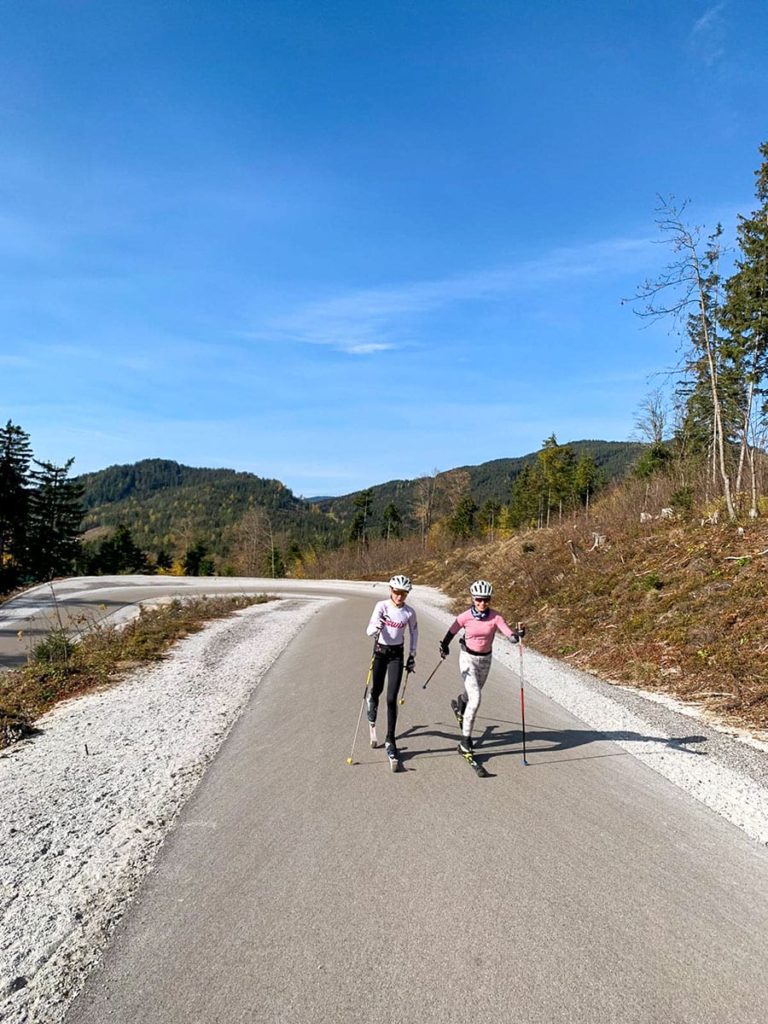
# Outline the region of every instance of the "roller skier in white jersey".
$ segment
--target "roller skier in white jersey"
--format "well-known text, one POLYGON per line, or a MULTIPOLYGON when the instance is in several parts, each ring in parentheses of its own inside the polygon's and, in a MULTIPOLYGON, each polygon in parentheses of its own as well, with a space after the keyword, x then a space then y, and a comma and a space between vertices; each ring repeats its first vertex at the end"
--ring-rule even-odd
POLYGON ((366 630, 367 635, 376 637, 373 657, 370 694, 367 703, 367 715, 369 726, 371 747, 377 746, 376 725, 379 701, 386 680, 387 727, 384 745, 392 771, 399 771, 400 763, 396 742, 397 700, 404 668, 410 672, 414 670, 418 639, 417 612, 405 602, 412 585, 410 579, 403 575, 395 575, 389 580, 390 598, 376 603, 366 630), (404 641, 406 628, 409 634, 409 658, 404 662, 404 641))

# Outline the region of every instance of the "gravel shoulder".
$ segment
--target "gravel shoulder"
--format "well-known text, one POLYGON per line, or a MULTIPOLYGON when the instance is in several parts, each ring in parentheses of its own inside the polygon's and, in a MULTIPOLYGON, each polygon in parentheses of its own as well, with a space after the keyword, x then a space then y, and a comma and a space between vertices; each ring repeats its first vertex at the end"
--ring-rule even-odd
POLYGON ((40 734, 7 750, 0 759, 0 785, 2 869, 0 876, 0 1018, 8 1024, 58 1021, 91 967, 96 962, 125 906, 147 872, 166 833, 254 689, 277 656, 325 601, 289 599, 252 607, 179 642, 166 662, 133 672, 123 683, 62 704, 39 720, 40 734))
MULTIPOLYGON (((56 1024, 102 952, 119 918, 149 870, 168 830, 270 665, 306 622, 330 600, 334 584, 324 584, 324 592, 291 596, 289 587, 280 601, 247 609, 180 642, 165 662, 134 672, 120 684, 61 705, 40 720, 40 734, 0 755, 0 846, 3 852, 0 879, 0 1018, 9 1024, 56 1024)), ((768 844, 768 756, 759 744, 717 729, 684 710, 590 676, 524 649, 525 685, 536 687, 594 730, 609 738, 762 844, 768 844)), ((419 612, 446 627, 452 620, 446 597, 431 588, 416 587, 411 600, 419 612)), ((496 659, 519 672, 520 649, 497 641, 496 659)), ((387 588, 341 583, 337 592, 364 592, 377 599, 387 588)), ((418 668, 428 674, 438 657, 421 647, 418 668)), ((532 766, 545 763, 545 751, 531 755, 532 766)))

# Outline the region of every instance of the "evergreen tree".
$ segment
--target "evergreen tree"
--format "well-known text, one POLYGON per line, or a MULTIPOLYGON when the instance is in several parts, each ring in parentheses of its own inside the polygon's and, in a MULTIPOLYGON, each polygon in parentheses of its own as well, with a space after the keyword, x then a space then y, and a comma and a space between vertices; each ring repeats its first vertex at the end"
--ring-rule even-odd
POLYGON ((560 515, 574 503, 574 487, 575 455, 572 449, 558 444, 556 437, 553 433, 543 443, 543 448, 538 454, 545 490, 545 525, 549 525, 551 512, 560 515))
POLYGON ((740 411, 740 443, 736 490, 741 490, 745 458, 749 459, 751 483, 751 515, 756 516, 758 509, 754 451, 758 420, 765 416, 766 406, 758 401, 765 397, 768 374, 768 142, 759 146, 763 161, 756 173, 756 196, 760 205, 749 217, 740 217, 737 232, 740 254, 736 261, 736 272, 727 280, 723 320, 730 334, 733 360, 742 372, 744 386, 740 411))
POLYGON ((32 452, 28 434, 9 420, 4 428, 0 428, 0 593, 10 590, 17 584, 25 558, 26 540, 28 520, 28 475, 32 452))
POLYGON ((453 537, 457 539, 468 539, 474 533, 475 519, 477 505, 468 493, 461 498, 453 514, 448 518, 447 523, 448 528, 453 537))
POLYGON ((169 552, 164 548, 160 548, 157 552, 155 559, 155 564, 158 569, 170 570, 172 567, 173 561, 169 552))
POLYGON ((386 505, 383 511, 383 519, 381 535, 388 540, 393 537, 398 538, 401 536, 402 520, 400 513, 396 505, 392 501, 386 505))
POLYGON ((584 453, 579 459, 574 468, 572 481, 575 503, 582 505, 587 504, 604 485, 603 475, 598 468, 593 457, 584 453))
POLYGON ((526 465, 516 478, 512 485, 508 515, 508 523, 511 528, 526 527, 534 527, 541 524, 545 517, 544 502, 546 487, 541 467, 538 463, 526 465))
POLYGON ((134 541, 131 531, 127 526, 123 525, 117 527, 114 533, 103 541, 88 561, 89 571, 101 574, 112 575, 124 573, 142 573, 147 571, 147 557, 134 541))
POLYGON ((47 580, 70 573, 79 552, 80 525, 84 514, 82 499, 83 487, 79 482, 66 478, 75 459, 70 459, 62 466, 36 460, 32 460, 38 468, 30 474, 32 486, 29 496, 29 523, 26 564, 31 575, 37 580, 47 580))
POLYGON ((502 507, 500 502, 489 497, 484 503, 477 515, 477 525, 486 533, 490 540, 494 539, 495 533, 498 528, 498 522, 502 507))
POLYGON ((203 563, 208 553, 206 545, 202 542, 198 542, 188 548, 182 561, 183 570, 185 575, 190 576, 198 576, 212 574, 203 572, 204 567, 203 563))
POLYGON ((272 578, 284 578, 286 574, 285 564, 283 560, 282 554, 279 548, 275 547, 270 550, 265 551, 263 555, 262 568, 262 575, 272 578))
POLYGON ((371 513, 373 494, 373 488, 369 488, 360 492, 355 496, 353 504, 356 510, 350 529, 350 540, 360 542, 364 545, 367 544, 367 528, 371 513))
POLYGON ((665 442, 659 441, 649 445, 645 452, 639 458, 633 470, 633 474, 641 478, 648 478, 669 468, 672 462, 673 454, 671 448, 665 442))

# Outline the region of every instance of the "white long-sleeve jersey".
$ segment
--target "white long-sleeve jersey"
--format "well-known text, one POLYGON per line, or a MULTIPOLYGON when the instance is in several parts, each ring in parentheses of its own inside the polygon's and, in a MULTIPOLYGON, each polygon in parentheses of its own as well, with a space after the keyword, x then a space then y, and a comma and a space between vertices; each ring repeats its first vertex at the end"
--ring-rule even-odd
POLYGON ((387 646, 402 645, 404 641, 405 629, 409 629, 409 653, 415 657, 417 648, 418 636, 418 629, 416 613, 414 609, 406 603, 399 609, 388 600, 377 601, 366 630, 367 635, 372 636, 380 630, 378 642, 387 646))

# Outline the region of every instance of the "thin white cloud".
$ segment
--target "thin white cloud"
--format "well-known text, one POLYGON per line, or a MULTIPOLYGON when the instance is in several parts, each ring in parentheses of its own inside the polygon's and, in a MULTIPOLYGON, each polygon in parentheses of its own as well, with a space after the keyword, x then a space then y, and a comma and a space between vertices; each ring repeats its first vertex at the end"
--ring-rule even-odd
POLYGON ((724 56, 725 52, 723 41, 725 24, 722 15, 728 5, 724 2, 720 2, 708 8, 694 23, 689 35, 688 44, 693 53, 708 66, 712 66, 724 56))
POLYGON ((725 2, 721 2, 708 9, 694 24, 691 35, 695 35, 700 34, 710 30, 716 23, 721 13, 726 6, 725 2))
POLYGON ((402 347, 410 333, 410 324, 414 318, 437 311, 459 302, 494 301, 568 280, 604 274, 642 255, 646 260, 650 242, 645 238, 621 238, 579 247, 557 249, 542 257, 510 265, 443 279, 417 282, 397 287, 361 290, 313 304, 273 320, 247 336, 256 339, 330 346, 352 355, 372 354, 402 347))
POLYGON ((346 353, 354 355, 363 355, 372 354, 376 352, 394 349, 396 345, 385 343, 365 343, 363 344, 351 345, 345 348, 346 353))

